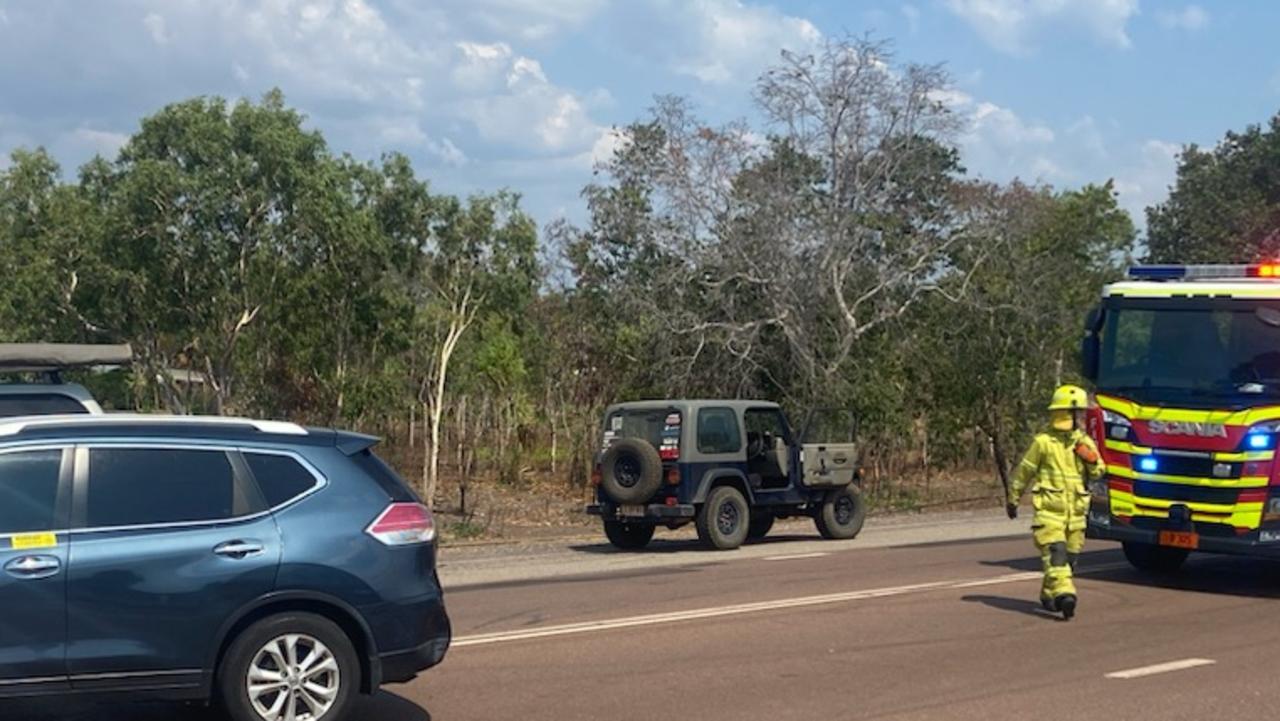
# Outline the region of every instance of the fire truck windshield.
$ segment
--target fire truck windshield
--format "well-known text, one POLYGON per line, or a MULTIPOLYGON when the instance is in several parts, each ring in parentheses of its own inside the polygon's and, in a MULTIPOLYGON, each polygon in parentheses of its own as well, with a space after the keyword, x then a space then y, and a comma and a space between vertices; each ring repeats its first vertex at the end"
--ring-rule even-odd
POLYGON ((1142 403, 1199 406, 1247 406, 1280 397, 1280 302, 1225 299, 1114 299, 1108 303, 1102 332, 1097 385, 1099 392, 1112 392, 1142 403))

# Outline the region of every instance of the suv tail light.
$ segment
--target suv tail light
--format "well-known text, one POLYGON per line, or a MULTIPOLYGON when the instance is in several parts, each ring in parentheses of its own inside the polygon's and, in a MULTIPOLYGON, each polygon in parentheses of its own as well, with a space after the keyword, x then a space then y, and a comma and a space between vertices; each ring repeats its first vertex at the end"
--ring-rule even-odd
POLYGON ((602 469, 601 465, 598 464, 594 466, 591 476, 590 481, 593 486, 598 486, 602 483, 603 477, 602 469))
POLYGON ((382 543, 389 546, 398 546, 429 542, 435 539, 436 533, 433 515, 427 507, 418 503, 391 503, 365 531, 382 543))

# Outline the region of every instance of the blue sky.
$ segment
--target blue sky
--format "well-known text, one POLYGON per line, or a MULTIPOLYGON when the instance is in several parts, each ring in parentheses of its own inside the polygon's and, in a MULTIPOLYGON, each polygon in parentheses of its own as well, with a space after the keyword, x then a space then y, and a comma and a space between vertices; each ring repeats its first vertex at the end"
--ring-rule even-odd
POLYGON ((0 0, 0 152, 44 144, 69 172, 97 152, 111 156, 144 115, 176 99, 205 94, 256 97, 276 86, 322 130, 333 148, 369 160, 390 149, 406 153, 437 190, 464 194, 507 187, 519 191, 538 221, 584 215, 579 190, 615 141, 611 129, 641 117, 656 93, 688 95, 710 120, 750 119, 753 79, 786 48, 801 51, 826 37, 867 33, 893 40, 899 61, 945 63, 955 79, 948 101, 968 122, 957 140, 970 174, 1004 182, 1014 177, 1066 187, 1115 179, 1124 206, 1134 212, 1164 197, 1182 143, 1214 144, 1226 130, 1265 121, 1280 109, 1280 55, 1274 51, 1280 4, 1245 0, 1195 3, 1146 0, 913 0, 909 3, 840 0, 370 0, 210 0, 0 0))

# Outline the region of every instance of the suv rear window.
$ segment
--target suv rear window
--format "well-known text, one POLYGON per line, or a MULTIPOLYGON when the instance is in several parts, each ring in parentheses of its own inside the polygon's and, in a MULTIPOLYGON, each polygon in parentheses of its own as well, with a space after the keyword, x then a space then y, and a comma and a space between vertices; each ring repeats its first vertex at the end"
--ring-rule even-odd
POLYGON ((370 450, 366 449, 351 456, 353 463, 379 484, 393 502, 420 502, 417 496, 407 483, 402 480, 398 474, 370 450))
POLYGON ((661 457, 665 460, 671 460, 679 457, 682 415, 674 409, 623 409, 612 413, 607 417, 603 437, 602 450, 606 451, 615 440, 626 438, 635 438, 645 440, 658 449, 661 457))
POLYGON ((154 448, 91 448, 85 524, 90 528, 194 522, 227 519, 247 515, 261 509, 253 508, 237 481, 233 467, 225 452, 217 450, 154 448))
POLYGON ((311 472, 294 458, 286 455, 246 451, 243 455, 269 508, 274 508, 290 501, 315 487, 317 479, 311 472))
POLYGON ((51 449, 0 454, 0 534, 22 533, 54 530, 60 525, 56 518, 56 506, 62 450, 51 449))
POLYGON ((0 418, 34 415, 71 414, 87 414, 88 410, 79 401, 64 395, 52 393, 25 393, 21 394, 0 394, 0 418))

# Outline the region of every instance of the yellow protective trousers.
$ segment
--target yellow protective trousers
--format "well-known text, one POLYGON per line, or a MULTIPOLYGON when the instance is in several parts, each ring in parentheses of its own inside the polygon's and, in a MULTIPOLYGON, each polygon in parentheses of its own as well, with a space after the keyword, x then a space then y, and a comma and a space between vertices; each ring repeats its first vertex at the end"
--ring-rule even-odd
POLYGON ((1033 538, 1042 558, 1043 577, 1040 595, 1043 600, 1051 600, 1063 595, 1077 595, 1073 580, 1073 574, 1078 557, 1084 546, 1085 534, 1083 529, 1067 530, 1061 528, 1051 529, 1042 527, 1035 530, 1033 538))

